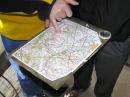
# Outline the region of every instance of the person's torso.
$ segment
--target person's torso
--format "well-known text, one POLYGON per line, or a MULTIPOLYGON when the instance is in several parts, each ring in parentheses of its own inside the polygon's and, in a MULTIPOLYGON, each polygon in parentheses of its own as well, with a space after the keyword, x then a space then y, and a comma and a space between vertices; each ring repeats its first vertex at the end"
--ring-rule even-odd
POLYGON ((93 24, 107 30, 111 31, 112 35, 113 35, 113 39, 122 40, 124 40, 129 34, 130 36, 130 0, 78 0, 80 3, 78 11, 79 11, 79 17, 84 20, 93 24))
POLYGON ((49 12, 50 2, 51 4, 53 0, 20 0, 1 0, 0 3, 0 33, 9 38, 15 40, 28 40, 30 39, 39 33, 45 28, 44 25, 44 19, 48 17, 49 12), (46 2, 48 3, 45 3, 46 2))

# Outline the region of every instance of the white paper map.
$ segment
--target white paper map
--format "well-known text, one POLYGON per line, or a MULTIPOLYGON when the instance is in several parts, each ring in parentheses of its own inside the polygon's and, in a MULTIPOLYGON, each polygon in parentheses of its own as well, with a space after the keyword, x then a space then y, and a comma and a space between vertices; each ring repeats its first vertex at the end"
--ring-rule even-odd
POLYGON ((101 45, 101 42, 98 36, 98 33, 88 28, 81 25, 65 19, 59 25, 61 29, 61 32, 55 32, 53 28, 50 28, 44 31, 39 35, 25 45, 14 53, 13 52, 13 56, 26 65, 34 70, 47 79, 53 81, 58 79, 64 77, 77 69, 85 60, 86 59, 101 45))

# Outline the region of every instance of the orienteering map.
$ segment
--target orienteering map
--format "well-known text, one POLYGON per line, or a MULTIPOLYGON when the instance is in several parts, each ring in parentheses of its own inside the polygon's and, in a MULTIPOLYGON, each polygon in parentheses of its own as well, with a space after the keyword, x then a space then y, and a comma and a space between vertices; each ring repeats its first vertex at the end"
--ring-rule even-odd
POLYGON ((100 40, 97 32, 79 24, 66 19, 64 19, 64 20, 60 22, 59 27, 61 28, 61 32, 54 32, 56 31, 52 28, 48 28, 22 47, 13 53, 13 57, 17 58, 20 61, 25 65, 32 69, 47 79, 53 81, 66 76, 71 73, 75 71, 93 52, 98 49, 98 48, 101 44, 101 42, 100 40))

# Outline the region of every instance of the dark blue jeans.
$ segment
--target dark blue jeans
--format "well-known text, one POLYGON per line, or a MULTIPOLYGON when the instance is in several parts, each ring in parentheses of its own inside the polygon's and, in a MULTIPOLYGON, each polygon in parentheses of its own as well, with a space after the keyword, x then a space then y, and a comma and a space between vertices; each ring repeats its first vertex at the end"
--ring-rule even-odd
MULTIPOLYGON (((14 60, 10 59, 10 62, 14 69, 17 73, 18 78, 20 82, 22 89, 24 93, 25 97, 33 97, 33 96, 38 94, 42 92, 42 88, 41 85, 36 84, 33 80, 29 75, 27 77, 26 73, 25 73, 22 71, 21 70, 18 64, 18 62, 17 64, 14 60)), ((6 52, 9 53, 10 53, 20 46, 26 43, 28 41, 23 41, 19 40, 21 41, 12 40, 2 35, 1 36, 6 52)))

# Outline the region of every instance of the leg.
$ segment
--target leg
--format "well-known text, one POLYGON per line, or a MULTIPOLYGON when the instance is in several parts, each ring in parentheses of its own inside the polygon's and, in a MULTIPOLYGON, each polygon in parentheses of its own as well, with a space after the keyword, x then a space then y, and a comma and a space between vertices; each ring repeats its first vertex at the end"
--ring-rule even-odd
POLYGON ((77 89, 82 89, 86 90, 89 86, 90 85, 91 77, 93 69, 93 63, 94 57, 93 57, 87 62, 75 73, 74 78, 74 88, 77 89))
MULTIPOLYGON (((18 76, 18 78, 19 80, 24 93, 27 97, 31 97, 29 96, 33 97, 30 95, 35 95, 40 93, 42 90, 42 88, 33 81, 30 77, 30 76, 25 75, 24 72, 21 71, 18 64, 14 61, 15 60, 10 59, 11 64, 15 70, 18 76)), ((2 35, 2 39, 6 52, 9 53, 10 53, 14 50, 21 45, 22 45, 28 41, 17 41, 11 40, 3 36, 2 35)))
POLYGON ((97 77, 97 82, 95 88, 95 93, 97 97, 111 97, 111 94, 113 90, 113 88, 122 69, 128 56, 128 54, 129 48, 128 43, 127 41, 123 42, 116 42, 112 41, 105 45, 104 49, 103 47, 102 49, 98 54, 95 61, 95 66, 97 77))

